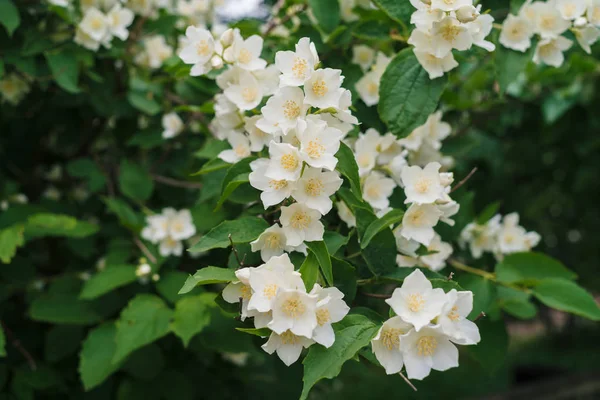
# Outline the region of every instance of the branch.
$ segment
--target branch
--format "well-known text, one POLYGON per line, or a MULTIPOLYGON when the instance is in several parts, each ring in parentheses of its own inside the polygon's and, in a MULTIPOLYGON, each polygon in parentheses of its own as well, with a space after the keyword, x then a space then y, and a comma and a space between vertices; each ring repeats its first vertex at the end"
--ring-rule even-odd
POLYGON ((155 264, 157 263, 157 259, 143 243, 137 236, 134 236, 134 241, 137 246, 152 263, 155 264))
POLYGON ((171 186, 192 189, 200 189, 203 187, 202 183, 190 182, 182 181, 167 177, 159 175, 152 175, 152 178, 156 181, 163 184, 171 186))
POLYGON ((450 193, 454 192, 455 191, 465 184, 472 176, 478 169, 476 166, 475 168, 473 168, 465 178, 458 183, 455 187, 451 189, 450 193))
POLYGON ((476 322, 481 319, 485 317, 486 317, 485 311, 484 313, 483 311, 479 313, 477 317, 472 321, 475 322, 476 322))
POLYGON ((407 377, 401 372, 399 372, 399 374, 406 383, 407 383, 416 393, 417 389, 407 377))
POLYGON ((372 293, 362 292, 362 294, 368 297, 376 298, 381 299, 387 299, 391 298, 391 295, 381 294, 372 293))
POLYGON ((22 346, 20 341, 6 325, 1 319, 0 323, 7 337, 11 343, 23 356, 27 361, 31 370, 33 371, 37 370, 37 365, 34 359, 30 353, 22 346))
POLYGON ((236 259, 240 267, 244 267, 244 263, 242 262, 245 260, 240 260, 239 255, 235 246, 232 240, 232 235, 230 234, 229 233, 228 238, 229 240, 236 259))
MULTIPOLYGON (((307 8, 307 4, 302 4, 295 9, 294 12, 291 12, 284 17, 280 19, 274 16, 269 22, 265 31, 264 36, 268 36, 269 33, 278 26, 284 24, 290 20, 294 16, 299 13, 303 11, 307 8)), ((285 3, 285 0, 283 1, 280 0, 278 3, 285 3)), ((274 10, 274 15, 277 15, 278 9, 276 13, 274 10)))

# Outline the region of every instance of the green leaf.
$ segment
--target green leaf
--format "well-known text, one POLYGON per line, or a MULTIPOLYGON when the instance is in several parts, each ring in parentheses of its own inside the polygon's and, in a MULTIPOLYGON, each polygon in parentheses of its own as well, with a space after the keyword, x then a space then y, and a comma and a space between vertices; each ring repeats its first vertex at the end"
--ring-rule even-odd
POLYGON ((79 64, 76 54, 72 51, 59 49, 46 52, 45 55, 48 65, 57 84, 66 91, 73 94, 78 93, 81 91, 78 86, 79 74, 79 64))
MULTIPOLYGON (((386 227, 377 233, 366 248, 362 249, 361 253, 370 270, 374 275, 379 276, 388 274, 398 269, 396 265, 396 258, 397 250, 395 238, 390 228, 386 227)), ((357 223, 357 230, 360 238, 364 235, 368 226, 378 219, 372 211, 356 207, 355 212, 357 223)))
POLYGON ((16 253, 17 248, 24 245, 24 226, 20 224, 14 225, 4 229, 0 230, 0 260, 5 264, 9 263, 16 253))
POLYGON ((380 327, 366 317, 361 315, 348 315, 343 320, 338 323, 333 325, 336 339, 333 345, 328 349, 322 346, 311 346, 303 362, 304 367, 303 388, 300 399, 306 399, 312 387, 321 379, 331 379, 335 377, 339 374, 344 363, 349 360, 354 358, 358 351, 369 344, 371 340, 377 333, 380 327))
POLYGON ((411 15, 417 10, 413 7, 409 1, 387 0, 373 0, 373 3, 387 14, 390 18, 399 23, 405 28, 410 24, 411 15))
POLYGON ((327 247, 323 241, 319 241, 317 242, 306 242, 307 247, 314 253, 319 263, 323 276, 327 282, 328 286, 332 286, 334 281, 331 260, 327 247))
POLYGON ((91 330, 83 343, 80 355, 79 368, 79 374, 85 390, 88 391, 98 386, 119 369, 120 363, 113 364, 112 360, 116 351, 116 345, 115 341, 116 333, 116 327, 113 321, 101 325, 91 330))
POLYGON ((508 352, 509 337, 503 320, 493 321, 486 317, 477 322, 480 332, 481 338, 481 342, 476 345, 466 347, 467 352, 480 364, 489 375, 493 375, 505 362, 508 352))
POLYGON ((189 251, 193 253, 203 252, 217 248, 226 248, 230 245, 229 234, 234 244, 239 243, 247 243, 256 239, 268 226, 267 222, 261 218, 253 217, 244 217, 230 221, 225 221, 212 229, 197 242, 189 251))
POLYGON ((327 33, 330 33, 336 29, 340 22, 340 8, 338 0, 309 0, 309 4, 314 16, 318 22, 321 29, 327 33))
POLYGON ((125 201, 117 198, 104 198, 103 200, 109 210, 117 216, 121 224, 126 227, 135 231, 140 230, 143 225, 143 221, 140 215, 135 212, 125 201))
POLYGON ((531 295, 523 291, 501 286, 497 286, 497 302, 501 309, 513 316, 520 319, 532 319, 537 313, 537 307, 530 301, 531 295))
POLYGON ((170 303, 175 304, 181 297, 178 292, 182 286, 183 286, 189 275, 180 271, 172 270, 165 273, 161 272, 160 279, 155 285, 156 290, 164 299, 170 303))
POLYGON ((461 286, 465 289, 473 292, 473 309, 469 316, 469 318, 473 319, 482 312, 488 313, 496 295, 496 286, 489 280, 476 275, 461 275, 458 280, 461 286))
POLYGON ((124 286, 137 280, 136 271, 136 267, 129 265, 122 265, 108 267, 101 271, 93 275, 90 279, 86 281, 80 295, 81 299, 91 300, 103 295, 117 288, 124 286))
POLYGON ((439 288, 443 289, 446 293, 453 289, 457 290, 458 291, 463 291, 464 289, 455 281, 449 280, 446 278, 443 279, 439 278, 432 278, 434 279, 430 279, 431 285, 432 283, 433 288, 439 288))
POLYGON ((134 91, 130 91, 127 96, 128 101, 130 102, 132 106, 141 111, 149 115, 155 115, 161 112, 161 106, 154 98, 151 92, 134 91))
POLYGON ((237 280, 235 274, 235 270, 231 269, 208 266, 197 271, 194 275, 190 275, 185 282, 182 288, 180 289, 178 294, 184 294, 189 292, 198 285, 205 285, 219 283, 228 283, 237 280))
POLYGON ((170 332, 170 321, 173 315, 173 311, 167 307, 163 300, 154 295, 144 294, 139 294, 133 298, 122 312, 118 321, 116 322, 117 330, 115 338, 116 344, 116 350, 112 362, 117 363, 122 361, 131 353, 137 349, 142 347, 155 341, 166 335, 170 332))
POLYGON ((357 287, 357 281, 356 271, 354 267, 346 261, 333 257, 331 258, 334 276, 334 286, 344 293, 344 300, 347 304, 351 304, 355 298, 357 287))
POLYGON ((205 163, 198 172, 197 172, 191 175, 193 176, 202 175, 217 171, 228 168, 232 165, 218 158, 215 158, 205 163))
POLYGON ((28 240, 32 238, 47 236, 62 236, 76 238, 83 238, 95 234, 99 229, 98 225, 83 221, 79 221, 75 218, 67 215, 41 213, 29 217, 25 225, 25 234, 28 240))
POLYGON ((342 175, 348 179, 352 190, 356 197, 360 199, 362 198, 359 173, 354 154, 350 148, 345 143, 341 142, 340 147, 335 156, 338 160, 336 168, 342 175))
POLYGON ((84 328, 80 326, 62 325, 56 325, 51 328, 46 335, 44 346, 45 352, 44 352, 46 361, 56 362, 64 359, 76 353, 79 348, 84 337, 84 328))
POLYGON ((216 158, 220 152, 229 148, 228 142, 210 138, 212 139, 207 139, 201 149, 195 152, 194 156, 200 159, 204 159, 211 160, 216 158))
POLYGON ((573 272, 567 269, 561 262, 541 253, 529 252, 517 253, 507 255, 501 262, 496 265, 495 270, 498 281, 505 283, 516 283, 533 284, 547 278, 559 278, 571 280, 576 279, 577 275, 573 272))
POLYGON ((67 173, 73 177, 86 179, 90 192, 96 192, 102 189, 106 183, 106 178, 101 170, 95 162, 88 158, 82 158, 72 161, 67 164, 67 173))
POLYGON ((476 220, 477 224, 482 225, 486 224, 498 211, 501 203, 502 202, 498 201, 488 205, 482 212, 478 215, 476 220))
POLYGON ((263 338, 266 337, 270 336, 271 332, 271 330, 267 328, 258 328, 260 329, 254 328, 242 328, 236 327, 235 329, 238 331, 246 333, 263 338))
POLYGON ((334 231, 325 231, 323 239, 327 247, 328 251, 330 255, 333 255, 341 248, 348 243, 349 237, 344 236, 334 231))
POLYGON ((446 76, 432 80, 429 78, 428 74, 421 66, 413 53, 412 48, 408 48, 403 50, 391 61, 381 79, 380 88, 380 99, 378 110, 381 118, 386 124, 392 133, 401 138, 408 136, 415 128, 425 123, 429 115, 435 111, 447 80, 446 76))
POLYGON ((12 0, 0 0, 0 22, 5 28, 10 37, 18 27, 21 21, 19 12, 15 5, 13 4, 12 0))
POLYGON ((136 201, 142 202, 148 199, 151 195, 154 188, 154 184, 151 176, 146 170, 137 164, 134 163, 127 160, 123 160, 120 165, 119 178, 119 187, 121 192, 126 196, 136 201))
POLYGON ((391 225, 393 225, 401 221, 404 215, 404 210, 394 209, 385 214, 384 216, 370 223, 364 233, 363 237, 361 239, 361 248, 363 249, 367 247, 375 235, 387 228, 391 225))
POLYGON ((533 288, 533 295, 540 301, 547 306, 559 310, 572 313, 595 321, 600 321, 600 308, 592 295, 575 283, 565 279, 555 278, 553 279, 547 279, 542 281, 533 288))
POLYGON ((532 58, 533 52, 536 46, 532 45, 529 50, 523 53, 510 49, 498 44, 494 53, 495 59, 494 65, 496 70, 496 75, 501 93, 504 93, 512 82, 516 81, 519 75, 524 72, 529 62, 532 58))
MULTIPOLYGON (((235 190, 241 185, 249 182, 249 173, 246 172, 238 175, 235 177, 227 181, 227 183, 222 192, 221 196, 218 201, 214 211, 218 211, 224 203, 235 190)), ((225 185, 226 180, 222 181, 225 185)), ((224 178, 227 179, 227 176, 224 178)))
POLYGON ((6 353, 5 346, 6 342, 5 337, 2 326, 0 326, 0 357, 6 357, 6 353))
POLYGON ((215 307, 215 293, 202 293, 201 295, 185 297, 177 301, 175 312, 171 325, 171 329, 177 336, 181 338, 185 347, 187 347, 192 337, 202 331, 210 322, 210 309, 215 307))
POLYGON ((317 258, 313 252, 309 251, 307 256, 300 267, 299 272, 300 272, 306 288, 307 292, 311 291, 318 279, 319 271, 319 264, 317 258))
POLYGON ((78 300, 76 296, 67 294, 43 294, 34 299, 30 306, 29 313, 30 317, 36 321, 58 324, 85 325, 92 325, 102 320, 102 316, 93 308, 92 303, 86 301, 78 300))

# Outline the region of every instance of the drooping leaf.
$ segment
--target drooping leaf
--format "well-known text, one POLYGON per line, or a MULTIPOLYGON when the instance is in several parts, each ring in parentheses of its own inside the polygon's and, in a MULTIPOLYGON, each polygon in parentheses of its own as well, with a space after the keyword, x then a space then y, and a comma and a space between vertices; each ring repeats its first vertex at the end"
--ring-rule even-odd
POLYGON ((555 278, 543 280, 533 288, 533 295, 541 302, 549 307, 568 312, 596 321, 600 321, 600 308, 593 296, 584 289, 573 282, 565 279, 555 278))
POLYGON ((333 255, 348 242, 349 238, 338 233, 334 231, 325 231, 323 239, 327 247, 329 254, 333 255))
POLYGON ((306 242, 307 247, 314 253, 319 263, 321 272, 326 281, 329 286, 333 285, 333 272, 332 268, 331 259, 327 247, 323 241, 316 242, 306 242))
POLYGON ((231 164, 228 163, 224 161, 219 158, 215 158, 205 163, 199 171, 191 175, 193 175, 193 176, 206 174, 224 169, 230 168, 231 164))
POLYGON ((24 226, 21 224, 17 224, 4 229, 0 229, 0 260, 5 264, 9 263, 16 253, 17 248, 24 245, 25 242, 24 237, 24 226))
POLYGON ((309 0, 309 4, 314 15, 318 22, 321 29, 327 33, 330 33, 338 27, 340 20, 340 6, 338 0, 309 0))
POLYGON ((213 267, 209 266, 198 270, 194 275, 190 275, 179 292, 179 294, 184 294, 189 292, 198 285, 203 285, 219 283, 227 283, 236 280, 235 270, 226 268, 213 267))
POLYGON ((93 275, 90 279, 86 281, 80 295, 80 299, 89 300, 94 299, 120 287, 124 286, 137 280, 136 271, 136 267, 129 265, 121 265, 119 266, 111 266, 93 275))
MULTIPOLYGON (((396 262, 396 256, 397 252, 396 241, 392 232, 388 227, 386 227, 375 235, 368 246, 361 250, 361 254, 365 260, 370 270, 374 275, 379 276, 385 275, 391 273, 397 269, 396 262)), ((371 211, 357 207, 355 211, 357 222, 357 230, 360 238, 364 235, 368 226, 378 219, 371 211)))
POLYGON ((249 173, 242 173, 228 181, 227 184, 223 190, 221 196, 218 201, 214 211, 218 211, 224 203, 235 190, 241 185, 249 182, 249 173))
POLYGON ((426 72, 419 63, 411 48, 403 50, 391 61, 381 79, 380 88, 380 100, 378 108, 381 119, 385 122, 391 132, 400 138, 407 136, 417 127, 425 123, 429 115, 435 111, 446 83, 446 76, 431 80, 426 72))
POLYGON ((45 236, 62 236, 74 238, 83 238, 95 234, 99 229, 98 225, 83 221, 80 221, 73 217, 67 215, 55 214, 45 214, 36 214, 28 218, 25 227, 25 235, 27 239, 45 236))
POLYGON ((12 0, 2 0, 0 3, 0 22, 5 28, 10 37, 19 26, 21 21, 19 12, 16 6, 14 5, 12 0))
POLYGON ((261 218, 253 217, 244 217, 230 221, 225 221, 212 229, 197 242, 189 251, 193 253, 202 252, 217 248, 225 248, 230 245, 229 234, 234 244, 241 243, 247 243, 256 239, 268 226, 267 222, 261 218))
POLYGON ((214 299, 215 295, 212 293, 203 293, 199 295, 184 297, 177 301, 173 320, 171 323, 171 329, 177 336, 181 338, 185 347, 187 347, 192 337, 202 331, 210 322, 210 309, 216 306, 214 299))
POLYGON ((415 9, 409 1, 385 0, 373 0, 373 3, 386 13, 390 18, 399 23, 406 29, 410 24, 411 15, 414 13, 415 9))
POLYGON ((336 168, 342 175, 348 179, 353 192, 360 200, 362 197, 360 182, 360 178, 358 172, 358 168, 354 154, 350 148, 345 143, 341 142, 340 147, 335 156, 338 160, 336 168))
POLYGON ((143 220, 140 214, 136 213, 125 201, 117 198, 104 198, 103 200, 107 207, 109 211, 116 215, 122 225, 132 230, 137 231, 141 229, 143 225, 143 220))
POLYGON ((115 341, 116 333, 116 327, 113 321, 101 325, 91 330, 83 343, 80 355, 79 368, 79 374, 85 390, 88 391, 98 386, 102 383, 120 367, 120 363, 112 363, 113 358, 116 351, 116 345, 115 341))
POLYGON ((469 318, 473 319, 482 312, 488 313, 496 295, 496 286, 489 280, 476 275, 465 275, 456 280, 466 290, 473 291, 473 309, 469 317, 469 318))
POLYGON ((394 209, 385 214, 384 216, 370 223, 364 233, 363 237, 361 239, 361 248, 363 249, 367 247, 375 235, 387 228, 391 225, 393 225, 401 221, 404 215, 404 210, 394 209))
POLYGON ((331 258, 334 276, 334 286, 344 293, 344 301, 349 305, 352 303, 355 297, 357 288, 357 284, 356 280, 357 278, 355 269, 352 265, 345 261, 334 257, 331 258))
POLYGON ((531 252, 526 252, 522 253, 516 253, 507 255, 503 260, 496 265, 495 270, 498 281, 505 283, 515 283, 532 284, 548 278, 560 278, 569 280, 576 279, 577 275, 573 272, 569 270, 559 261, 541 253, 531 252))
POLYGON ((77 56, 74 51, 57 49, 46 52, 45 55, 48 65, 57 84, 63 89, 70 93, 78 93, 81 91, 78 86, 79 74, 79 64, 77 56))
POLYGON ((308 256, 304 260, 299 270, 302 276, 302 279, 305 285, 307 293, 311 291, 315 283, 317 282, 319 273, 319 263, 316 256, 312 251, 308 251, 308 256))
POLYGON ((139 165, 124 159, 120 164, 119 177, 119 187, 121 192, 126 196, 136 201, 142 202, 147 200, 151 195, 154 188, 154 184, 152 178, 147 171, 143 167, 139 165))
POLYGON ((501 203, 498 201, 490 204, 477 216, 477 224, 482 225, 488 222, 498 211, 501 203))

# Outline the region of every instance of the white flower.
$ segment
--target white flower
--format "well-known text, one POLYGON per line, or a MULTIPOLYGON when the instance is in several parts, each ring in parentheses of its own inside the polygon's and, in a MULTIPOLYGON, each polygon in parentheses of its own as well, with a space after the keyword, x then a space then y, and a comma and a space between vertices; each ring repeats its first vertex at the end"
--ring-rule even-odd
POLYGON ((148 275, 152 272, 151 266, 149 264, 145 263, 138 265, 137 269, 136 267, 135 275, 140 278, 148 275))
POLYGON ((444 335, 440 326, 436 325, 437 326, 425 327, 419 331, 413 330, 402 336, 400 340, 400 348, 404 357, 404 363, 407 373, 408 379, 416 379, 420 380, 429 375, 431 369, 442 371, 458 366, 458 351, 455 345, 451 343, 448 337, 444 335))
POLYGON ((484 251, 491 252, 495 250, 497 234, 500 229, 500 222, 501 216, 497 214, 483 225, 479 225, 475 223, 471 223, 466 226, 461 233, 459 241, 463 246, 468 242, 471 254, 475 258, 480 258, 484 251))
POLYGON ((443 332, 451 338, 455 343, 463 345, 469 345, 476 344, 481 340, 479 330, 475 323, 467 319, 473 307, 473 293, 469 291, 458 291, 451 289, 446 295, 447 301, 441 313, 438 317, 437 323, 441 326, 443 332))
POLYGON ((440 10, 445 11, 455 11, 462 7, 472 5, 474 0, 431 0, 431 8, 440 10))
POLYGON ((322 288, 319 284, 315 284, 310 293, 318 296, 318 301, 316 307, 316 313, 317 325, 312 333, 312 339, 318 343, 328 348, 335 342, 335 335, 331 324, 341 321, 348 313, 350 309, 343 300, 344 295, 337 287, 322 288))
POLYGON ((444 75, 444 73, 449 71, 453 69, 459 65, 455 60, 452 52, 448 52, 447 55, 442 58, 435 57, 435 56, 427 52, 420 51, 415 48, 413 51, 422 67, 428 72, 430 79, 435 79, 440 77, 444 75))
POLYGON ((250 71, 260 70, 266 67, 267 62, 259 57, 262 51, 263 43, 263 39, 257 35, 253 35, 244 40, 240 35, 238 30, 235 31, 235 37, 232 46, 230 47, 233 60, 233 63, 243 69, 250 71))
POLYGON ((360 66, 363 71, 367 71, 374 61, 376 53, 374 49, 366 45, 359 45, 353 46, 352 50, 353 54, 352 63, 360 66))
POLYGON ((587 25, 581 28, 574 28, 573 30, 576 39, 579 44, 586 53, 591 54, 591 48, 590 46, 596 42, 600 36, 600 30, 596 27, 592 25, 587 25))
POLYGON ((491 42, 484 39, 490 34, 493 27, 494 18, 490 14, 485 14, 480 16, 472 22, 467 23, 468 28, 473 40, 473 45, 480 47, 490 52, 495 51, 495 45, 491 42))
POLYGON ((168 227, 168 234, 172 239, 177 240, 183 240, 187 239, 191 237, 196 233, 196 229, 193 223, 192 217, 190 211, 186 209, 184 209, 174 214, 169 216, 168 227))
POLYGON ((381 76, 374 71, 370 71, 360 78, 356 84, 356 89, 362 101, 368 106, 378 104, 379 100, 379 88, 380 80, 381 76))
POLYGON ((181 256, 183 252, 183 244, 181 241, 172 239, 170 236, 160 241, 159 246, 159 252, 162 257, 166 257, 170 255, 181 256))
POLYGON ((85 32, 79 27, 77 27, 74 38, 74 42, 81 46, 93 51, 97 51, 100 47, 101 43, 93 38, 85 32))
POLYGON ((417 9, 411 16, 411 24, 414 24, 418 29, 427 31, 431 29, 433 22, 437 22, 441 20, 446 14, 441 10, 432 8, 430 4, 426 4, 420 0, 411 0, 411 4, 417 9))
POLYGON ((339 0, 340 6, 340 15, 343 21, 348 22, 352 22, 358 20, 359 16, 353 12, 353 10, 356 4, 356 0, 339 0))
POLYGON ((49 3, 60 7, 68 7, 70 2, 70 0, 48 0, 49 3))
POLYGON ((251 155, 250 145, 250 141, 247 136, 241 133, 232 130, 228 137, 228 141, 232 148, 233 149, 225 150, 219 153, 218 158, 219 158, 228 163, 233 164, 251 155))
POLYGON ((431 145, 434 149, 438 150, 442 147, 441 141, 448 137, 451 132, 451 126, 447 123, 442 121, 442 111, 437 111, 429 116, 425 124, 415 129, 419 131, 418 135, 421 135, 422 140, 431 145))
POLYGON ((438 22, 433 22, 431 33, 432 37, 432 50, 431 54, 438 58, 443 58, 454 49, 461 50, 459 51, 468 50, 472 45, 473 39, 467 28, 456 19, 451 17, 446 17, 438 22))
POLYGON ((324 171, 320 170, 322 169, 306 167, 301 177, 297 182, 293 191, 292 195, 296 201, 305 205, 309 208, 316 210, 323 215, 327 214, 332 209, 332 202, 330 198, 341 186, 343 181, 336 172, 324 171))
POLYGON ((402 352, 400 350, 400 337, 413 329, 412 325, 404 321, 398 315, 385 321, 375 337, 371 340, 372 349, 373 353, 388 375, 399 373, 402 369, 404 364, 402 352))
POLYGON ((438 204, 438 208, 442 214, 439 220, 451 226, 455 226, 455 221, 450 218, 458 213, 460 208, 460 204, 452 200, 448 202, 443 204, 438 204))
POLYGON ((418 268, 404 279, 402 286, 394 290, 391 298, 385 301, 391 306, 395 313, 405 321, 412 324, 417 332, 428 325, 433 319, 439 315, 446 301, 446 296, 443 290, 438 288, 433 289, 431 283, 418 268))
POLYGON ((264 119, 257 121, 257 127, 268 133, 274 134, 281 131, 285 134, 291 129, 295 129, 298 125, 298 121, 302 119, 306 114, 308 106, 304 104, 304 94, 301 88, 293 87, 283 87, 267 101, 266 105, 261 110, 264 119))
POLYGON ((279 78, 279 84, 281 87, 286 86, 301 86, 309 79, 315 67, 319 62, 319 60, 314 43, 311 42, 309 38, 304 37, 299 40, 295 47, 295 52, 291 51, 280 51, 275 54, 275 65, 282 74, 279 78))
POLYGON ((309 294, 302 290, 288 289, 283 289, 278 292, 272 307, 272 320, 267 326, 276 333, 281 334, 287 330, 296 335, 312 338, 312 332, 318 326, 316 314, 316 309, 318 298, 317 294, 309 294))
POLYGON ((557 9, 563 18, 567 20, 574 20, 582 16, 586 11, 588 0, 555 0, 555 5, 557 9))
POLYGON ((564 56, 563 52, 569 49, 573 43, 572 41, 562 36, 559 36, 555 38, 549 38, 540 40, 536 48, 533 58, 533 62, 537 64, 543 63, 555 67, 560 67, 564 61, 564 56))
POLYGON ((172 138, 176 136, 184 130, 184 124, 180 117, 174 112, 172 112, 167 114, 163 115, 162 119, 162 123, 163 129, 162 137, 166 139, 172 138))
POLYGON ((437 224, 442 213, 435 204, 425 204, 421 205, 417 204, 412 204, 403 216, 401 232, 402 236, 408 239, 412 239, 424 245, 429 245, 435 234, 433 227, 437 224))
POLYGON ((251 312, 248 311, 248 304, 252 294, 252 290, 249 283, 250 272, 251 268, 243 268, 236 270, 235 274, 238 280, 230 283, 223 289, 222 296, 225 301, 232 304, 239 303, 240 299, 242 300, 241 315, 242 322, 249 316, 258 315, 257 311, 251 312))
POLYGON ((134 14, 131 10, 127 8, 123 8, 120 3, 116 3, 107 15, 109 22, 109 31, 112 35, 117 37, 122 40, 126 40, 129 36, 129 32, 127 28, 131 25, 134 19, 134 14))
POLYGON ((519 215, 516 213, 506 214, 503 220, 502 224, 497 234, 497 250, 502 254, 507 254, 524 251, 528 251, 530 249, 527 241, 527 233, 525 229, 518 225, 519 221, 519 215))
POLYGON ((257 80, 263 92, 263 96, 270 96, 274 94, 278 91, 279 87, 278 81, 280 73, 276 66, 272 64, 268 66, 264 69, 252 71, 252 73, 257 80))
POLYGON ((350 209, 343 201, 340 201, 335 203, 336 207, 338 211, 338 215, 343 222, 345 222, 348 227, 351 228, 356 226, 356 219, 354 215, 352 213, 350 209))
POLYGON ((256 123, 261 117, 258 115, 250 117, 244 117, 244 128, 248 134, 251 145, 250 147, 252 152, 259 152, 272 140, 272 136, 266 133, 257 127, 256 128, 256 123))
POLYGON ((274 332, 271 334, 267 342, 261 346, 268 354, 272 354, 276 351, 279 358, 288 366, 289 366, 298 360, 303 348, 309 348, 314 342, 314 341, 305 337, 295 335, 289 331, 286 331, 279 335, 274 332))
POLYGON ((0 81, 0 92, 4 100, 14 105, 18 104, 29 91, 30 89, 28 82, 13 72, 5 75, 0 81))
POLYGON ((324 121, 313 118, 307 118, 306 124, 302 124, 297 134, 300 142, 300 157, 309 165, 316 168, 324 168, 331 171, 335 169, 338 161, 335 155, 339 149, 341 140, 343 136, 342 132, 335 128, 328 127, 324 121))
POLYGON ((215 46, 214 39, 211 33, 207 29, 191 26, 186 29, 187 44, 178 55, 186 64, 193 64, 190 74, 192 76, 199 76, 208 72, 211 68, 210 61, 214 54, 215 50, 215 46))
POLYGON ((499 41, 503 46, 517 51, 524 52, 531 46, 531 37, 533 36, 533 32, 531 22, 520 16, 516 16, 509 14, 503 23, 499 39, 499 41))
POLYGON ((434 271, 438 271, 442 269, 446 266, 446 260, 450 257, 453 252, 452 246, 448 243, 442 241, 440 236, 436 233, 434 237, 426 248, 432 254, 425 255, 420 257, 419 260, 422 265, 434 271))
POLYGON ((592 0, 588 2, 588 6, 586 15, 589 22, 593 25, 597 27, 600 27, 600 0, 592 0))
POLYGON ((550 3, 540 3, 535 9, 537 13, 535 20, 535 27, 537 32, 544 38, 556 38, 568 29, 571 25, 570 21, 564 19, 554 5, 550 3))
POLYGON ((319 69, 313 72, 308 80, 304 83, 305 97, 305 103, 311 106, 324 109, 329 107, 338 108, 341 95, 345 91, 341 88, 341 84, 344 78, 341 74, 341 70, 337 69, 326 68, 324 69, 319 69))
POLYGON ((94 7, 90 7, 85 13, 83 18, 77 27, 80 29, 92 39, 98 42, 102 42, 105 37, 109 32, 109 19, 101 11, 94 7))
POLYGON ((173 48, 167 44, 165 37, 160 35, 154 35, 144 39, 143 42, 144 51, 139 54, 138 55, 135 60, 138 64, 146 66, 153 69, 159 68, 165 60, 173 55, 173 48))
POLYGON ((345 136, 352 128, 352 125, 358 125, 359 123, 357 118, 352 115, 350 108, 352 105, 351 91, 347 90, 343 90, 340 98, 339 105, 334 116, 331 114, 322 114, 321 117, 323 119, 327 122, 329 126, 337 128, 341 130, 345 136), (336 119, 340 122, 336 123, 330 120, 336 119))
POLYGON ((444 188, 441 184, 439 170, 442 166, 436 162, 431 162, 423 169, 418 166, 405 167, 402 171, 401 176, 406 197, 405 204, 412 203, 426 204, 435 202, 443 198, 444 188))
POLYGON ((270 164, 265 174, 269 179, 295 181, 299 179, 303 165, 300 153, 297 148, 287 143, 278 143, 271 141, 269 145, 270 164))
POLYGON ((320 220, 320 213, 307 207, 305 204, 295 203, 290 206, 281 208, 281 214, 280 221, 286 235, 288 245, 293 246, 297 246, 301 244, 305 241, 319 241, 323 239, 324 227, 320 220))
POLYGON ((146 225, 141 232, 141 237, 153 243, 157 243, 159 241, 164 239, 168 236, 169 220, 170 217, 175 214, 175 210, 171 208, 165 208, 161 214, 150 215, 146 217, 146 225))
POLYGON ((262 87, 252 73, 240 69, 238 72, 237 84, 230 84, 224 91, 225 96, 241 110, 251 110, 257 107, 260 103, 263 97, 262 87))
POLYGON ((287 244, 286 237, 283 230, 277 223, 268 228, 254 241, 250 243, 253 252, 260 251, 262 260, 266 262, 273 257, 282 255, 286 250, 291 252, 291 248, 287 244))
POLYGON ((480 15, 481 4, 477 7, 470 5, 465 5, 456 10, 456 17, 459 21, 463 23, 467 23, 472 22, 478 19, 480 15))
POLYGON ((295 185, 295 183, 284 179, 280 180, 269 178, 265 175, 269 168, 270 163, 268 159, 258 159, 251 163, 252 172, 249 175, 249 183, 255 188, 262 191, 260 196, 265 209, 276 204, 278 204, 290 196, 295 185))
POLYGON ((376 165, 377 158, 378 154, 374 149, 365 149, 357 148, 354 154, 355 155, 355 159, 359 169, 359 176, 363 177, 370 173, 376 165))
POLYGON ((372 171, 366 178, 362 186, 363 199, 369 203, 374 209, 386 209, 389 205, 389 199, 396 185, 393 179, 388 178, 376 171, 372 171))
POLYGON ((266 263, 259 267, 250 269, 248 281, 253 292, 248 304, 248 310, 255 310, 262 313, 271 311, 276 298, 280 291, 284 289, 306 289, 299 272, 294 271, 294 266, 291 262, 287 253, 280 256, 275 256, 270 258, 266 263))

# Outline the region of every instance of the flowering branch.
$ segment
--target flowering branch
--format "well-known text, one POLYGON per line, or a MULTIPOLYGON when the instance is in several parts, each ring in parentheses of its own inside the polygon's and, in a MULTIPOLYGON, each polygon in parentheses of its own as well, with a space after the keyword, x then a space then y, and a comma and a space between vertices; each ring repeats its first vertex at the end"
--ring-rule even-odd
POLYGON ((134 236, 134 242, 136 245, 153 264, 157 264, 157 260, 156 258, 137 236, 134 236))
POLYGON ((457 185, 452 188, 450 192, 451 193, 455 191, 465 184, 474 174, 478 169, 477 167, 474 167, 464 179, 460 181, 457 185))

